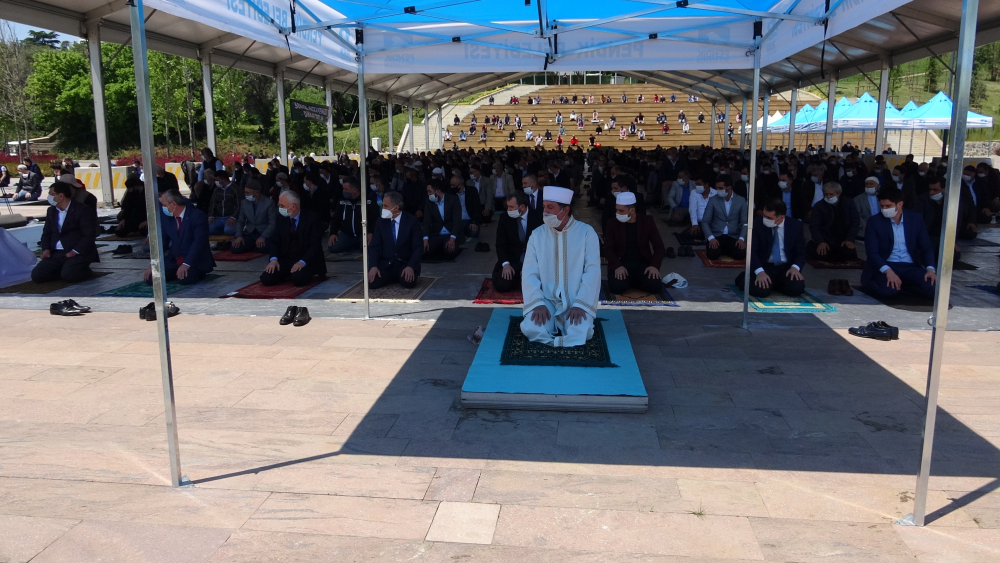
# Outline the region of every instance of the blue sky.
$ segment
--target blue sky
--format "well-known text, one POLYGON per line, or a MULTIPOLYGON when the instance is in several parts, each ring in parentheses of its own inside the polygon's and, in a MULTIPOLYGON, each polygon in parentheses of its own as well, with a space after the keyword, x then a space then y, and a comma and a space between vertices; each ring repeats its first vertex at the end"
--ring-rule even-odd
MULTIPOLYGON (((13 22, 10 22, 18 38, 23 38, 27 37, 28 31, 34 29, 44 29, 36 27, 27 26, 13 22)), ((78 41, 80 38, 74 36, 63 34, 59 34, 60 41, 78 41)))

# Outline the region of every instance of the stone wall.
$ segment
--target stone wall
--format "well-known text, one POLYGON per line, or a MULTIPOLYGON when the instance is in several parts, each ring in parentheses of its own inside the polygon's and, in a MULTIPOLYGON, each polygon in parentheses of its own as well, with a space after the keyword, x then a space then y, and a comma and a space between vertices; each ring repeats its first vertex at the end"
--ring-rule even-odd
POLYGON ((967 142, 965 145, 965 157, 986 157, 996 155, 1000 149, 1000 141, 984 141, 982 142, 967 142))

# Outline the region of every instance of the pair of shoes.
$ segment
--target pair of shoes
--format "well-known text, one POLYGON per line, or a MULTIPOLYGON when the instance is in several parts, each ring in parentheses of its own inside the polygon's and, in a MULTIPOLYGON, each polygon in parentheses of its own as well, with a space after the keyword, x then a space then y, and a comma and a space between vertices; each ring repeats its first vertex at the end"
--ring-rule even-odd
POLYGON ((279 324, 283 326, 290 324, 297 327, 303 326, 311 320, 307 307, 289 306, 284 314, 279 321, 279 324))
POLYGON ((128 244, 119 244, 111 253, 115 255, 121 255, 130 254, 134 251, 132 245, 128 244))
POLYGON ((676 254, 679 257, 690 257, 694 256, 694 253, 692 247, 688 245, 682 245, 678 247, 676 254))
POLYGON ((678 254, 673 247, 667 247, 665 253, 666 257, 671 259, 676 257, 678 254))
POLYGON ((50 304, 50 314, 60 316, 79 316, 91 311, 90 307, 81 306, 73 300, 67 300, 50 304))
POLYGON ((853 327, 848 329, 849 334, 860 337, 869 338, 886 341, 894 340, 898 340, 898 328, 889 325, 883 321, 869 323, 866 327, 853 327))
POLYGON ((844 279, 830 279, 828 286, 828 293, 831 295, 837 295, 852 296, 854 292, 850 285, 848 280, 844 279))
MULTIPOLYGON (((140 319, 148 321, 155 321, 157 317, 154 302, 150 302, 147 306, 141 308, 139 312, 140 316, 140 319)), ((167 318, 174 317, 180 313, 180 309, 171 301, 166 301, 164 304, 164 310, 167 314, 167 318)))

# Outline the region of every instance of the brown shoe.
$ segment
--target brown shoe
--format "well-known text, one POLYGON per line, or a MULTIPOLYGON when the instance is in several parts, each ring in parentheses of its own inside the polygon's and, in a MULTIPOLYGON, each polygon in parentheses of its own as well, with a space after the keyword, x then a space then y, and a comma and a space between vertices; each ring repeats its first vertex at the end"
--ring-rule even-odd
POLYGON ((849 280, 845 279, 839 280, 840 284, 840 291, 841 295, 848 296, 854 296, 854 291, 850 284, 849 280))
POLYGON ((840 295, 841 291, 839 281, 841 280, 833 279, 828 282, 828 293, 831 295, 840 295))

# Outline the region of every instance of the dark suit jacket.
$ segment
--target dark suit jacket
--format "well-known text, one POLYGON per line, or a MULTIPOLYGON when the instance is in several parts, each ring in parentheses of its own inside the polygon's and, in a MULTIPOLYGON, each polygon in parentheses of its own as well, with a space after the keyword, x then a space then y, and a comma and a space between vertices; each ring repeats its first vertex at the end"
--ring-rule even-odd
POLYGON ((193 206, 190 201, 186 201, 181 230, 178 234, 176 218, 170 217, 163 217, 160 222, 165 255, 164 259, 169 264, 176 264, 179 257, 183 257, 182 262, 190 265, 205 273, 211 272, 216 264, 213 257, 209 242, 207 215, 193 206))
MULTIPOLYGON (((806 259, 805 246, 805 239, 803 235, 804 227, 803 222, 798 219, 785 216, 784 223, 784 249, 788 263, 798 266, 800 270, 804 269, 806 259)), ((770 262, 775 234, 773 229, 764 226, 762 217, 757 216, 754 220, 754 234, 752 244, 752 250, 750 254, 751 272, 755 271, 770 262)))
POLYGON ((811 180, 807 181, 803 178, 797 178, 792 181, 791 200, 792 204, 791 209, 793 217, 803 220, 808 217, 812 208, 812 202, 814 195, 814 185, 811 180))
POLYGON ((461 240, 462 236, 462 223, 461 202, 456 195, 448 193, 444 195, 444 217, 442 217, 437 204, 426 200, 423 215, 423 235, 429 237, 439 235, 442 227, 446 227, 450 234, 461 240))
POLYGON ((315 214, 307 210, 300 210, 299 219, 294 240, 291 231, 291 218, 278 215, 276 222, 276 231, 274 236, 267 241, 269 257, 277 257, 279 261, 293 263, 300 260, 304 262, 318 274, 325 275, 327 271, 322 242, 324 232, 315 214))
MULTIPOLYGON (((331 221, 331 196, 327 185, 321 181, 317 186, 314 192, 311 193, 307 190, 303 189, 303 193, 301 197, 301 209, 311 211, 316 217, 325 231, 331 221)), ((369 217, 369 222, 374 218, 369 217)))
POLYGON ((521 259, 522 253, 526 252, 527 243, 533 230, 542 224, 541 213, 535 214, 529 211, 527 218, 527 225, 525 241, 521 243, 518 233, 518 224, 521 219, 513 219, 505 213, 500 216, 497 228, 496 241, 497 265, 501 265, 505 262, 509 262, 519 272, 522 266, 521 259))
POLYGON ((41 250, 50 250, 53 254, 57 252, 56 243, 61 241, 63 248, 62 252, 76 251, 82 256, 86 257, 92 262, 99 261, 98 254, 95 244, 96 235, 95 212, 91 207, 72 201, 67 209, 62 228, 58 227, 58 209, 54 206, 49 206, 40 242, 41 250))
POLYGON ((372 242, 368 247, 369 257, 369 267, 377 267, 381 270, 388 268, 391 264, 400 262, 412 268, 416 274, 420 274, 420 263, 423 251, 423 234, 420 228, 419 221, 415 216, 403 210, 399 218, 399 227, 394 245, 391 220, 381 218, 376 222, 372 242))
MULTIPOLYGON (((918 209, 922 215, 926 227, 930 237, 940 237, 943 225, 943 213, 944 201, 934 202, 927 192, 918 196, 918 209)), ((976 223, 976 211, 970 199, 960 198, 956 227, 959 232, 968 225, 976 223)))
MULTIPOLYGON (((886 263, 891 254, 894 243, 894 237, 891 222, 893 221, 880 214, 871 217, 867 222, 865 236, 865 248, 867 259, 860 280, 862 284, 867 283, 886 263)), ((914 264, 923 268, 935 265, 934 256, 934 250, 931 245, 926 226, 920 213, 903 209, 903 222, 906 246, 914 264)))
POLYGON ((832 245, 845 241, 854 241, 860 228, 860 219, 856 207, 851 199, 841 197, 835 206, 828 203, 824 200, 817 203, 810 216, 810 231, 812 240, 818 244, 825 243, 832 245), (838 211, 844 224, 835 225, 838 211), (834 236, 835 231, 841 231, 843 239, 834 236))
MULTIPOLYGON (((636 213, 636 221, 638 250, 643 259, 648 265, 659 269, 664 257, 664 246, 653 217, 636 213)), ((605 249, 609 273, 613 273, 617 268, 623 265, 622 260, 626 253, 626 225, 613 218, 604 225, 605 249)))
MULTIPOLYGON (((465 197, 465 206, 466 212, 469 216, 472 222, 478 225, 482 223, 483 218, 482 214, 483 206, 479 194, 475 188, 467 186, 463 193, 465 197)), ((454 196, 461 201, 457 194, 454 196)), ((492 176, 488 178, 492 181, 492 176)), ((484 181, 487 179, 484 175, 484 181)))

